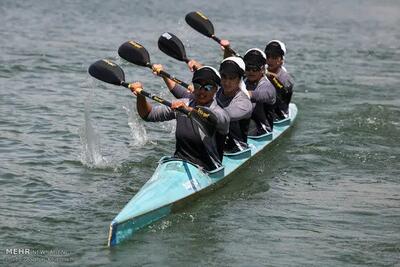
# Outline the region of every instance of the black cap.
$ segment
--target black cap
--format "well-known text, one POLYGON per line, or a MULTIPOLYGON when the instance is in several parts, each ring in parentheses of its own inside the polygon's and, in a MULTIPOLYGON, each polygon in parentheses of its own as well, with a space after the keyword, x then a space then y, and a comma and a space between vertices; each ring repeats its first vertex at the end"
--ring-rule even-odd
POLYGON ((250 66, 263 67, 266 63, 266 58, 264 53, 258 49, 251 49, 247 51, 243 58, 244 62, 245 62, 246 66, 250 66))
POLYGON ((207 66, 203 66, 195 71, 193 75, 192 82, 194 82, 202 80, 207 81, 211 81, 218 85, 222 84, 221 83, 221 80, 219 74, 214 68, 207 66))
POLYGON ((268 43, 265 48, 265 54, 268 55, 284 56, 285 52, 281 46, 281 44, 275 41, 271 41, 273 42, 268 43))
POLYGON ((223 74, 231 74, 241 77, 244 75, 244 71, 233 61, 229 60, 222 62, 220 66, 220 73, 223 74))

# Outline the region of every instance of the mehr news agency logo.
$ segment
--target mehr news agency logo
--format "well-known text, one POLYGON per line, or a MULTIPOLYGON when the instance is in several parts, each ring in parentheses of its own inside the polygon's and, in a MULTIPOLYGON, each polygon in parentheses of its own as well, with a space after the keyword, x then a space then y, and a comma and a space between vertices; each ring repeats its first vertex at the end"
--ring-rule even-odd
POLYGON ((69 258, 70 252, 63 250, 56 249, 52 250, 41 249, 19 248, 7 248, 5 250, 6 260, 13 261, 20 261, 43 262, 71 262, 73 261, 70 256, 69 258))

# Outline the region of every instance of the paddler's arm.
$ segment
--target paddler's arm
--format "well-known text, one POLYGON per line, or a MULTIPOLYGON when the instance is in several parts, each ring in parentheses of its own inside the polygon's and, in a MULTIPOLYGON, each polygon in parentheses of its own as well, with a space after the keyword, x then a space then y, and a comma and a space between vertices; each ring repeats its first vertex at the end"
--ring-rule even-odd
POLYGON ((137 96, 136 107, 137 105, 137 110, 139 114, 142 119, 146 120, 146 119, 148 115, 152 110, 152 106, 151 104, 147 102, 146 97, 143 96, 139 94, 143 87, 141 83, 139 82, 134 82, 136 83, 132 83, 129 85, 129 89, 137 96))
MULTIPOLYGON (((172 80, 166 77, 162 77, 169 90, 175 97, 179 99, 182 98, 193 98, 192 94, 193 88, 188 89, 184 87, 172 80)), ((160 64, 153 64, 152 68, 155 75, 159 75, 160 71, 164 70, 162 65, 160 64)))
POLYGON ((139 94, 142 89, 142 85, 140 82, 136 82, 129 85, 130 90, 137 96, 136 107, 137 105, 137 110, 141 118, 146 121, 154 122, 171 120, 176 118, 175 111, 169 107, 164 105, 157 105, 153 107, 146 99, 145 97, 139 94))
POLYGON ((230 42, 227 40, 224 39, 220 41, 221 48, 224 52, 224 57, 223 57, 224 59, 228 57, 234 56, 234 53, 233 55, 232 50, 228 49, 226 49, 230 47, 230 42))
MULTIPOLYGON (((170 91, 175 87, 176 84, 177 83, 172 80, 166 77, 162 76, 163 79, 165 83, 170 91)), ((164 70, 162 65, 160 64, 153 64, 152 67, 153 73, 158 76, 160 72, 164 70)))
POLYGON ((170 90, 170 91, 176 98, 180 99, 185 98, 192 99, 194 96, 192 92, 193 90, 191 91, 188 89, 178 84, 176 84, 175 87, 170 90))
POLYGON ((267 71, 266 74, 266 76, 268 79, 274 86, 277 90, 282 90, 287 94, 291 94, 293 90, 293 82, 290 76, 288 75, 287 79, 283 82, 279 79, 277 74, 272 72, 267 71))
POLYGON ((175 100, 177 101, 172 101, 171 109, 174 110, 179 109, 177 108, 182 108, 188 110, 190 112, 194 111, 193 110, 193 108, 188 106, 186 102, 181 100, 175 100))
POLYGON ((230 118, 230 121, 238 121, 238 120, 250 118, 252 113, 252 104, 250 100, 244 92, 240 91, 234 98, 229 105, 229 106, 225 107, 224 109, 228 114, 230 118))
POLYGON ((187 64, 191 72, 193 72, 198 69, 202 67, 204 65, 195 60, 191 59, 187 64))
POLYGON ((276 101, 276 91, 272 84, 266 79, 263 79, 254 91, 249 90, 250 98, 250 100, 254 103, 264 103, 270 105, 274 105, 276 101))

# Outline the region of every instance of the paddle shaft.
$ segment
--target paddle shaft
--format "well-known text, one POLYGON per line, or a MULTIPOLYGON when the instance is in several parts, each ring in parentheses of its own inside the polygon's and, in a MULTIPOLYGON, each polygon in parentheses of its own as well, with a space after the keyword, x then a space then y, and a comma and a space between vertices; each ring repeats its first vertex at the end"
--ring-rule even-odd
MULTIPOLYGON (((157 74, 159 75, 166 78, 171 79, 173 81, 186 88, 189 88, 189 84, 186 83, 180 80, 166 72, 162 70, 157 74)), ((152 64, 150 63, 149 62, 146 66, 151 69, 152 69, 152 64)))
MULTIPOLYGON (((88 70, 89 74, 94 77, 104 82, 112 84, 126 87, 132 91, 130 83, 125 82, 125 75, 121 67, 114 63, 108 60, 103 59, 91 64, 88 70)), ((207 111, 208 110, 204 111, 202 107, 197 107, 190 111, 183 106, 179 106, 176 110, 188 116, 191 120, 195 121, 202 130, 207 136, 211 136, 215 133, 216 127, 215 127, 217 120, 216 115, 207 111)), ((140 90, 135 90, 135 94, 149 98, 172 109, 173 106, 171 102, 165 100, 157 96, 147 92, 140 88, 140 90)), ((144 66, 151 66, 151 63, 141 65, 144 66)), ((143 104, 142 97, 141 99, 142 104, 138 102, 139 106, 143 104)), ((167 73, 163 73, 164 76, 167 73)))
MULTIPOLYGON (((171 108, 172 107, 172 103, 157 96, 145 91, 142 89, 138 94, 151 99, 159 103, 167 106, 171 108)), ((179 111, 187 115, 189 114, 189 111, 183 108, 178 108, 179 111)), ((126 82, 121 82, 121 85, 129 89, 131 88, 129 86, 130 84, 126 82)))
POLYGON ((271 75, 267 75, 270 73, 267 71, 266 71, 265 75, 270 82, 272 83, 275 88, 279 90, 284 89, 284 85, 282 83, 277 77, 271 75))
MULTIPOLYGON (((238 57, 242 57, 237 53, 230 47, 225 47, 225 49, 226 49, 232 54, 238 57)), ((213 34, 210 38, 214 40, 218 43, 220 44, 221 43, 221 39, 220 39, 214 35, 213 34)))
POLYGON ((166 72, 162 70, 158 73, 163 77, 165 77, 170 79, 177 83, 186 88, 189 88, 189 84, 186 83, 178 79, 166 72))

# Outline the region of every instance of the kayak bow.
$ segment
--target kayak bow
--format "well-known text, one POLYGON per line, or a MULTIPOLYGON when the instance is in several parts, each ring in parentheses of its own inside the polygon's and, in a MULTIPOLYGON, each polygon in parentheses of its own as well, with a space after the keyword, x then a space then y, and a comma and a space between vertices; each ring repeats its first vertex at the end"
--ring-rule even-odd
POLYGON ((152 176, 138 192, 126 205, 111 223, 110 228, 108 242, 108 246, 114 246, 119 244, 125 240, 129 239, 140 229, 166 216, 187 202, 208 191, 218 185, 222 184, 230 175, 251 158, 267 147, 292 126, 297 114, 297 106, 292 103, 289 107, 289 118, 274 123, 273 133, 248 138, 249 147, 247 150, 232 154, 225 154, 223 158, 223 166, 211 172, 205 172, 192 163, 178 159, 169 157, 164 157, 160 160, 157 168, 152 176))

